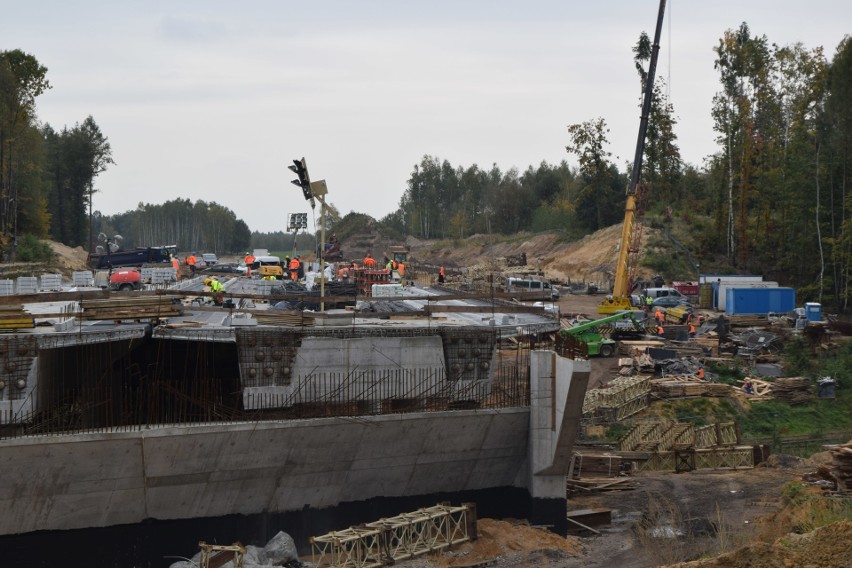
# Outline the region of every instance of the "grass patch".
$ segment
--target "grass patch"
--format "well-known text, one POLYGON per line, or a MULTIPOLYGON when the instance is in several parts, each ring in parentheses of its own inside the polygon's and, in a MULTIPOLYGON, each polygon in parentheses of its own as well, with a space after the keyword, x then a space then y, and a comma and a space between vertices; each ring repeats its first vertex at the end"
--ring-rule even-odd
POLYGON ((794 406, 775 400, 752 405, 751 410, 740 418, 740 426, 744 437, 753 438, 813 435, 818 436, 827 432, 831 432, 852 430, 852 415, 849 411, 852 406, 852 391, 838 390, 836 399, 814 399, 805 404, 794 406))
POLYGON ((790 518, 790 523, 798 528, 803 532, 809 532, 818 528, 840 521, 852 521, 852 499, 847 497, 841 498, 824 496, 822 489, 805 485, 799 481, 786 484, 782 491, 782 497, 785 503, 785 509, 790 518))

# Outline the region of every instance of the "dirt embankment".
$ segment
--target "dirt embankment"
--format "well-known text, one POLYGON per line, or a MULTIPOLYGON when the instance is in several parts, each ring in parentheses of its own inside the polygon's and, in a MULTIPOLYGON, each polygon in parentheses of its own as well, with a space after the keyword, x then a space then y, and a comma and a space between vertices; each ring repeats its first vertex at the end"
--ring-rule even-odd
MULTIPOLYGON (((481 235, 475 235, 462 240, 424 241, 409 237, 406 243, 410 248, 411 256, 418 262, 457 268, 466 268, 481 266, 507 268, 503 259, 525 255, 527 264, 523 271, 538 272, 550 280, 561 283, 584 283, 609 284, 615 272, 615 262, 621 235, 621 225, 616 225, 597 231, 575 242, 565 242, 562 234, 556 232, 531 235, 521 234, 510 237, 481 235)), ((654 274, 648 269, 640 268, 639 277, 650 278, 654 274)), ((652 236, 652 230, 646 228, 644 243, 652 236)))
POLYGON ((26 262, 4 263, 0 264, 0 278, 14 279, 20 276, 40 276, 44 274, 61 274, 65 280, 71 280, 73 271, 86 270, 86 264, 87 254, 83 247, 78 246, 73 248, 58 242, 46 240, 45 243, 49 245, 55 254, 55 258, 48 262, 26 262))

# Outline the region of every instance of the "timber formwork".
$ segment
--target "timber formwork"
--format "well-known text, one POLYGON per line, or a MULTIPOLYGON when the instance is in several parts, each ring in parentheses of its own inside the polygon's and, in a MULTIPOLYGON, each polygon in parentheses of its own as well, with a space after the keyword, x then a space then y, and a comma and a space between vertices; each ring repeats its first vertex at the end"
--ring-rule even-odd
POLYGON ((311 538, 313 567, 321 568, 377 568, 476 539, 476 509, 474 504, 464 504, 460 506, 438 505, 333 532, 311 538))
POLYGON ((639 422, 619 440, 619 451, 624 452, 648 452, 648 459, 638 462, 638 470, 665 471, 688 471, 694 469, 706 469, 749 468, 754 467, 753 446, 740 446, 736 422, 721 423, 698 428, 688 423, 654 422, 639 422))
POLYGON ((648 406, 648 397, 651 390, 650 381, 652 376, 634 376, 630 377, 619 377, 610 382, 605 388, 592 389, 586 392, 583 407, 583 415, 589 417, 598 417, 613 421, 622 420, 639 412, 648 406))
POLYGON ((719 423, 703 427, 696 427, 689 423, 649 421, 636 423, 619 441, 619 451, 667 451, 677 447, 694 447, 699 449, 726 446, 734 446, 739 444, 739 439, 736 422, 719 423))
POLYGON ((689 471, 684 464, 684 455, 691 453, 693 457, 694 469, 742 469, 754 467, 753 446, 736 446, 734 447, 727 447, 696 449, 684 449, 652 453, 647 461, 638 464, 639 471, 689 471))

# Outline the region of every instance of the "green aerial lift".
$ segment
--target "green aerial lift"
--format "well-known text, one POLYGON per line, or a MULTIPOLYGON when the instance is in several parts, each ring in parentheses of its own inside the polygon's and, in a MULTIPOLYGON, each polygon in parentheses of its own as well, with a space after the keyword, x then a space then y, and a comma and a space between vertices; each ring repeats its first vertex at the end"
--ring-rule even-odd
POLYGON ((562 329, 560 333, 564 336, 570 336, 587 345, 589 356, 597 355, 608 357, 614 355, 616 340, 602 334, 600 328, 608 324, 623 321, 633 323, 630 328, 616 328, 614 332, 621 333, 627 332, 644 334, 645 330, 637 316, 640 312, 632 311, 623 311, 603 318, 580 324, 570 328, 562 329))

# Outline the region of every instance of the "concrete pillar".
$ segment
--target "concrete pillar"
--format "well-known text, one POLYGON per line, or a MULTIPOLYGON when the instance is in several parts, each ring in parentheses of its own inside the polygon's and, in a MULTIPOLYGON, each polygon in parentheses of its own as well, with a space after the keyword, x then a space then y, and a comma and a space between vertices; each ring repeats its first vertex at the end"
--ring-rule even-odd
POLYGON ((533 500, 533 510, 531 516, 539 518, 538 523, 552 525, 557 532, 564 532, 566 505, 565 477, 567 473, 574 444, 579 429, 583 402, 590 375, 590 363, 585 360, 572 360, 561 357, 550 351, 536 351, 531 354, 530 377, 531 406, 529 440, 529 490, 533 500), (549 522, 543 522, 542 516, 550 517, 549 522), (536 513, 537 508, 541 510, 541 515, 536 513))

